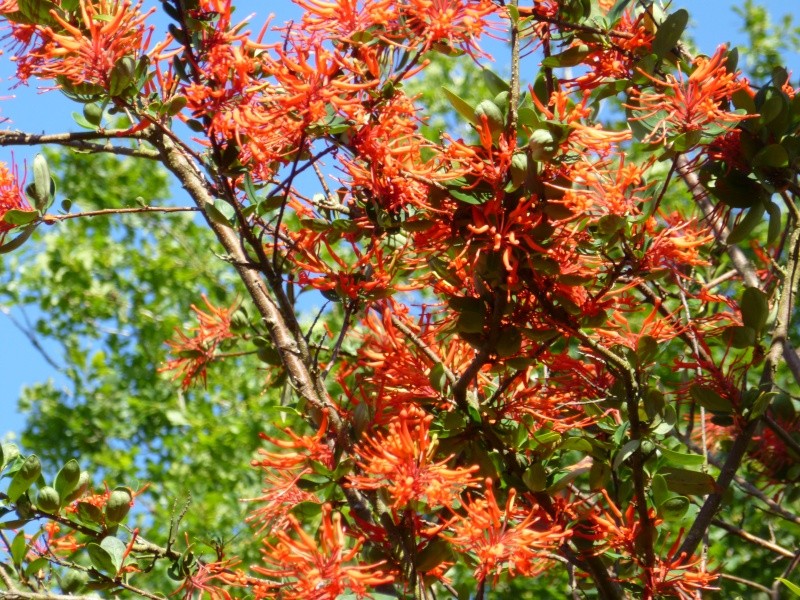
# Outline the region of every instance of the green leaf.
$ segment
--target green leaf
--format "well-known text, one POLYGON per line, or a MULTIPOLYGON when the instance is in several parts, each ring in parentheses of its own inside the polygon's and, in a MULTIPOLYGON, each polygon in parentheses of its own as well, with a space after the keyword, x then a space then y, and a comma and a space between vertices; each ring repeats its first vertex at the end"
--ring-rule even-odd
POLYGON ((113 536, 107 536, 100 542, 100 547, 106 551, 110 557, 115 569, 115 573, 119 572, 122 568, 127 545, 119 539, 113 536))
POLYGON ((658 506, 658 512, 666 521, 679 519, 685 515, 690 505, 689 499, 684 496, 675 496, 666 500, 658 506))
POLYGON ((674 467, 665 467, 658 472, 665 477, 668 489, 684 496, 702 496, 712 493, 716 488, 714 479, 709 475, 705 473, 674 467))
POLYGON ((449 194, 455 199, 468 204, 475 205, 481 205, 485 203, 490 199, 491 195, 483 191, 476 188, 468 191, 463 191, 455 189, 450 189, 449 194))
POLYGON ((50 563, 48 557, 39 557, 28 564, 25 570, 25 574, 29 577, 38 577, 40 572, 47 567, 50 563))
POLYGON ((439 392, 443 391, 447 383, 447 378, 445 372, 445 367, 442 362, 438 362, 430 369, 429 376, 429 380, 433 389, 439 392))
POLYGON ((635 440, 630 440, 622 446, 622 447, 616 455, 612 464, 612 468, 616 470, 639 448, 641 444, 641 440, 637 439, 635 440))
POLYGON ((80 480, 81 471, 78 462, 74 459, 70 459, 61 469, 55 478, 54 487, 62 499, 69 495, 71 492, 77 488, 80 480))
POLYGON ((559 68, 572 67, 581 64, 584 59, 594 50, 585 44, 571 47, 559 54, 546 57, 541 64, 543 67, 554 68, 559 68))
POLYGON ((119 96, 123 94, 134 81, 136 67, 136 63, 133 57, 126 56, 121 58, 115 63, 110 72, 109 79, 109 86, 108 91, 111 96, 119 96))
POLYGON ((496 95, 501 93, 510 91, 510 85, 508 81, 500 77, 488 68, 485 67, 481 69, 481 75, 487 87, 492 93, 496 95))
POLYGON ((525 472, 522 478, 523 482, 530 491, 537 492, 545 490, 547 486, 547 474, 542 464, 540 463, 533 463, 525 472))
POLYGON ((739 221, 729 234, 726 240, 726 244, 736 244, 746 239, 755 227, 763 221, 763 215, 765 211, 765 203, 759 202, 748 209, 746 214, 739 221))
POLYGON ((512 327, 504 327, 500 333, 495 347, 495 351, 498 357, 503 358, 509 357, 518 353, 521 347, 522 336, 518 328, 512 327))
POLYGON ((756 287, 747 287, 743 293, 740 305, 743 324, 755 330, 756 334, 760 333, 765 325, 769 316, 769 306, 766 294, 756 287))
POLYGON ((723 203, 734 208, 748 208, 758 203, 762 204, 768 200, 767 194, 761 185, 756 181, 737 171, 733 171, 724 177, 718 178, 710 188, 710 191, 723 203))
POLYGON ((589 473, 589 482, 590 490, 594 491, 598 491, 606 488, 609 479, 611 475, 611 469, 605 460, 593 460, 589 473))
POLYGON ((227 203, 220 199, 216 199, 211 203, 206 203, 204 207, 206 214, 211 221, 219 225, 229 226, 231 225, 233 216, 235 216, 235 210, 227 203))
POLYGON ((767 244, 771 244, 777 240, 782 232, 781 215, 781 209, 776 203, 770 200, 766 205, 766 209, 769 215, 769 220, 767 240, 767 244))
POLYGON ((14 443, 5 443, 0 446, 0 470, 4 469, 8 465, 20 455, 19 449, 14 443))
POLYGON ((4 244, 0 244, 0 254, 6 254, 20 247, 31 235, 36 227, 40 223, 37 221, 27 226, 21 233, 4 244))
POLYGON ((613 24, 621 17, 632 0, 618 0, 611 9, 610 9, 606 15, 608 22, 613 24))
POLYGON ((745 349, 754 346, 756 339, 756 332, 753 328, 746 326, 731 326, 726 328, 722 338, 734 348, 741 349, 745 349))
POLYGON ((442 89, 445 95, 456 112, 473 124, 477 124, 477 121, 475 113, 475 108, 455 93, 443 85, 442 89))
POLYGON ((30 22, 39 25, 48 25, 52 26, 57 24, 51 14, 51 11, 59 12, 57 5, 47 0, 19 0, 17 4, 21 13, 30 20, 30 22))
POLYGON ((690 394, 696 402, 705 408, 714 412, 723 413, 728 413, 732 412, 733 408, 730 401, 724 398, 711 389, 707 387, 695 384, 690 387, 690 394))
POLYGON ((665 478, 659 474, 653 476, 651 481, 650 488, 654 503, 657 506, 663 504, 666 500, 670 498, 671 494, 667 486, 665 478))
POLYGON ((415 556, 415 565, 417 570, 421 573, 427 572, 444 562, 452 562, 455 558, 454 553, 449 543, 445 540, 441 538, 436 538, 431 542, 420 552, 415 556))
POLYGON ((21 467, 14 475, 10 483, 6 493, 10 502, 16 502, 30 487, 39 477, 41 473, 41 463, 36 455, 30 455, 24 461, 21 467))
POLYGON ((82 521, 94 524, 99 523, 102 519, 103 514, 100 508, 88 502, 77 502, 77 512, 78 516, 82 521))
POLYGON ((771 144, 761 149, 752 159, 751 164, 755 167, 780 168, 789 166, 789 156, 785 148, 779 144, 771 144))
POLYGON ((544 427, 531 434, 531 440, 537 443, 536 444, 544 446, 557 443, 561 440, 561 435, 548 427, 544 427))
POLYGON ((28 546, 26 536, 24 531, 20 531, 15 537, 11 544, 10 553, 13 563, 18 567, 21 565, 27 553, 28 546))
POLYGON ((101 123, 104 112, 101 104, 95 102, 84 104, 83 112, 83 116, 88 124, 98 127, 101 123))
MULTIPOLYGON (((34 159, 33 166, 34 183, 36 208, 42 212, 46 211, 52 202, 51 191, 51 177, 48 165, 45 157, 41 154, 37 154, 34 159)), ((24 224, 31 221, 27 221, 19 224, 24 224)))
POLYGON ((702 455, 678 452, 663 447, 659 449, 663 456, 670 464, 678 466, 699 466, 705 463, 705 459, 702 455))
POLYGON ((101 573, 112 578, 116 577, 118 570, 116 565, 114 559, 108 551, 100 545, 95 543, 89 543, 86 547, 89 558, 94 568, 101 573))
POLYGON ((26 225, 35 221, 41 216, 38 210, 33 210, 11 209, 6 212, 3 217, 3 221, 14 226, 19 226, 26 225))
POLYGON ((679 41, 689 21, 689 13, 683 9, 679 9, 667 17, 659 26, 653 41, 652 48, 652 52, 661 59, 674 48, 679 41))
POLYGON ((800 597, 800 586, 797 585, 784 578, 778 578, 777 581, 779 581, 787 587, 796 597, 800 597))

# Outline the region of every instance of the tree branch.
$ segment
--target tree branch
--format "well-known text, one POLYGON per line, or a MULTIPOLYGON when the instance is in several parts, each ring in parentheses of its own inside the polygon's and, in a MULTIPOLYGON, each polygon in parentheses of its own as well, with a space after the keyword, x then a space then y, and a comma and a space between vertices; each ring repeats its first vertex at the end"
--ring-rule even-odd
MULTIPOLYGON (((323 410, 327 409, 330 426, 337 435, 341 429, 342 423, 337 411, 320 392, 320 388, 310 370, 310 352, 304 339, 294 334, 287 320, 294 320, 294 314, 287 315, 285 307, 279 307, 256 268, 248 266, 249 261, 237 234, 231 227, 212 220, 205 212, 205 207, 213 202, 214 198, 209 191, 208 183, 170 138, 160 131, 152 131, 150 141, 160 150, 163 164, 175 175, 203 213, 209 226, 234 262, 235 267, 265 324, 276 347, 279 351, 293 388, 310 407, 320 414, 313 418, 317 422, 323 410)), ((275 282, 270 287, 274 293, 275 282)))
POLYGON ((124 214, 153 213, 198 212, 200 209, 196 207, 162 207, 147 206, 143 207, 137 207, 114 209, 106 209, 74 213, 70 213, 63 215, 54 215, 50 214, 44 215, 41 219, 43 223, 49 224, 77 218, 124 214))
POLYGON ((714 216, 714 208, 705 189, 696 174, 692 169, 689 159, 683 154, 678 157, 676 164, 676 168, 712 229, 713 234, 718 242, 724 246, 734 266, 747 285, 751 287, 761 288, 761 282, 752 263, 738 246, 726 243, 729 232, 727 226, 714 216))
POLYGON ((125 146, 118 146, 111 143, 111 139, 142 139, 141 132, 131 133, 128 129, 120 130, 109 130, 78 132, 70 132, 54 134, 32 134, 16 131, 0 131, 0 146, 26 146, 53 144, 96 153, 107 153, 156 160, 160 159, 160 154, 155 150, 144 148, 132 148, 125 146), (92 140, 103 140, 107 140, 106 144, 93 143, 92 140))
MULTIPOLYGON (((796 225, 790 234, 790 254, 787 264, 787 276, 778 303, 778 311, 772 334, 772 341, 764 364, 760 386, 763 393, 773 391, 775 373, 783 352, 783 345, 788 336, 789 325, 795 304, 794 299, 800 275, 800 226, 796 225)), ((735 439, 724 464, 716 481, 715 491, 707 497, 680 549, 678 554, 692 555, 700 542, 722 502, 723 496, 737 472, 749 444, 761 419, 761 415, 754 415, 735 439)))

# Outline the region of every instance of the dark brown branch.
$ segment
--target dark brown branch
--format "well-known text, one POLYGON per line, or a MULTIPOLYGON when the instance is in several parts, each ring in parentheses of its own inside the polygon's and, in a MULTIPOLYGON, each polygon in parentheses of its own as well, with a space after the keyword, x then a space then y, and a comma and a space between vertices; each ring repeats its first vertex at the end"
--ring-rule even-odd
POLYGON ((25 146, 53 144, 96 153, 107 153, 156 160, 160 158, 157 151, 145 148, 134 148, 111 144, 111 139, 142 139, 140 133, 130 133, 126 130, 102 130, 100 131, 72 132, 53 134, 31 134, 23 132, 5 131, 0 131, 0 146, 25 146), (93 140, 103 140, 107 140, 106 144, 93 143, 93 140))

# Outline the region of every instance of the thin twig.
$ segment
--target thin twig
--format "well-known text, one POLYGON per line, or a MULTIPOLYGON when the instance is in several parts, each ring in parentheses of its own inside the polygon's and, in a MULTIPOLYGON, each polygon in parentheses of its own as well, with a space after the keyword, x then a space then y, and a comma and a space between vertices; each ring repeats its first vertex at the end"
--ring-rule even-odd
POLYGON ((115 145, 111 143, 111 139, 142 139, 141 132, 130 133, 128 129, 117 129, 113 130, 107 130, 79 132, 68 132, 53 134, 33 134, 17 131, 0 131, 0 146, 25 146, 53 144, 96 153, 110 153, 154 160, 159 159, 159 153, 155 150, 115 145), (106 144, 93 143, 93 140, 103 140, 107 140, 106 144))
POLYGON ((740 528, 725 522, 719 519, 712 519, 712 524, 736 536, 753 544, 769 550, 774 553, 789 558, 793 558, 795 554, 783 547, 754 535, 740 528))
POLYGON ((442 363, 445 375, 451 385, 456 384, 456 378, 453 372, 445 365, 443 361, 430 346, 429 346, 395 315, 391 315, 391 321, 394 326, 403 333, 405 337, 416 345, 434 364, 442 363))
POLYGON ((721 578, 748 586, 768 594, 773 593, 770 589, 756 582, 732 575, 725 573, 720 573, 721 578))
POLYGON ((21 323, 18 322, 7 307, 0 306, 0 312, 6 315, 11 322, 28 340, 35 350, 37 350, 39 353, 48 364, 57 371, 61 372, 63 367, 59 366, 44 348, 36 337, 33 331, 24 327, 21 323))
POLYGON ((705 189, 696 174, 693 170, 689 160, 685 155, 681 155, 676 161, 676 168, 712 229, 714 235, 717 241, 725 246, 726 251, 730 257, 733 264, 748 286, 761 288, 761 283, 757 275, 755 267, 741 249, 735 245, 726 243, 729 232, 727 226, 714 216, 714 208, 705 189))
POLYGON ((139 207, 112 209, 105 209, 60 215, 46 214, 40 219, 47 224, 78 218, 122 214, 155 213, 199 212, 201 210, 197 207, 162 207, 146 206, 144 207, 139 207))

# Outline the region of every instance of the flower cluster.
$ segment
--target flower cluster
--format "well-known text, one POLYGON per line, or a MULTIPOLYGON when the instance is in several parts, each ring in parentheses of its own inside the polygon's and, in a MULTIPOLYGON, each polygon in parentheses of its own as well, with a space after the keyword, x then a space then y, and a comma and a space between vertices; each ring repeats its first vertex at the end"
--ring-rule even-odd
POLYGON ((178 340, 167 342, 175 357, 169 360, 160 370, 165 371, 177 371, 175 378, 182 377, 182 387, 186 389, 199 378, 205 383, 208 364, 217 358, 217 351, 221 343, 226 340, 235 337, 231 330, 231 321, 233 314, 238 309, 238 302, 228 308, 220 308, 213 306, 207 298, 203 296, 204 301, 210 312, 205 312, 193 305, 191 310, 198 316, 199 326, 189 329, 194 335, 190 337, 181 331, 177 331, 178 340))
POLYGON ((397 419, 389 422, 387 435, 379 434, 370 437, 356 449, 364 475, 350 477, 351 485, 358 489, 385 489, 391 498, 393 509, 401 509, 413 501, 423 502, 431 508, 450 507, 459 496, 461 491, 476 481, 473 475, 478 467, 452 469, 447 467, 448 459, 435 461, 437 442, 431 435, 429 427, 434 418, 418 408, 410 407, 401 411, 397 419))

